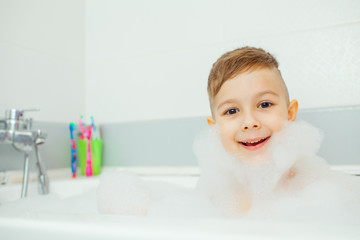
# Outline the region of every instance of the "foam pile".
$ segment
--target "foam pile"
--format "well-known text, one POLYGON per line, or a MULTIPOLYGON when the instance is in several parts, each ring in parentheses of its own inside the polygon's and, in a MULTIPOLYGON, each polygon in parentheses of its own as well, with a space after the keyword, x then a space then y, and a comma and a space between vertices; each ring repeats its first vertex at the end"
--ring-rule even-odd
POLYGON ((213 128, 200 134, 194 141, 194 151, 198 159, 201 170, 201 176, 195 189, 185 189, 175 185, 156 182, 144 181, 133 174, 123 172, 104 175, 101 180, 97 195, 99 209, 100 213, 115 214, 184 217, 241 217, 251 219, 334 222, 360 223, 360 179, 331 171, 325 160, 316 155, 322 141, 322 137, 318 129, 303 121, 285 123, 284 129, 271 137, 267 153, 260 158, 244 159, 240 156, 227 153, 222 146, 217 127, 213 128))
POLYGON ((207 195, 214 205, 218 209, 226 216, 241 216, 254 219, 300 220, 305 221, 311 220, 322 221, 342 221, 346 219, 350 222, 355 221, 360 222, 360 179, 331 171, 325 160, 316 155, 322 141, 322 137, 318 129, 303 121, 285 123, 284 129, 271 137, 267 154, 264 159, 251 159, 259 164, 249 164, 249 160, 243 159, 238 155, 231 155, 222 148, 216 127, 199 136, 195 142, 194 147, 202 172, 197 189, 207 195))

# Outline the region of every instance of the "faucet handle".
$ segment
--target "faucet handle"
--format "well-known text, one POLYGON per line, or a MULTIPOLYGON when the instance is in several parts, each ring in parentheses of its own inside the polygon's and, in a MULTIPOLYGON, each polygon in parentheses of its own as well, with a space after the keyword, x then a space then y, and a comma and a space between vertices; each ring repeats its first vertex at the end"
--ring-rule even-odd
POLYGON ((20 110, 23 112, 37 111, 40 111, 40 109, 39 109, 33 108, 35 109, 26 109, 20 110))
POLYGON ((35 111, 40 111, 40 109, 25 109, 21 110, 17 109, 9 109, 11 110, 6 110, 5 113, 5 118, 8 120, 19 120, 23 117, 24 113, 24 112, 35 111))
POLYGON ((30 118, 24 119, 24 112, 33 111, 39 111, 39 109, 26 109, 22 110, 16 109, 5 110, 5 125, 6 129, 9 129, 14 131, 17 130, 31 130, 32 126, 32 119, 30 118))
POLYGON ((8 120, 20 120, 22 118, 23 114, 24 113, 20 110, 16 109, 9 109, 11 110, 6 110, 5 113, 5 119, 8 120))
POLYGON ((22 114, 22 118, 24 116, 24 112, 29 112, 40 111, 40 109, 34 109, 36 108, 32 109, 26 109, 20 110, 22 114))

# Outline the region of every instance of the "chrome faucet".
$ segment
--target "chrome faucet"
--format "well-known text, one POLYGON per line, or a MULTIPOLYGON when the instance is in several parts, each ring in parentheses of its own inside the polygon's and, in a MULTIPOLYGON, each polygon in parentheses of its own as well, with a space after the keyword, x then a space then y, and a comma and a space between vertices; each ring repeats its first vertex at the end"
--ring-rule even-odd
POLYGON ((38 145, 45 143, 46 134, 38 130, 32 130, 32 119, 30 118, 24 119, 24 111, 34 111, 37 109, 22 110, 14 109, 10 109, 5 112, 5 119, 0 120, 0 124, 3 124, 4 128, 0 129, 0 143, 4 143, 11 144, 15 149, 19 151, 24 152, 25 156, 24 161, 23 182, 22 183, 21 198, 25 198, 27 196, 27 192, 29 175, 29 156, 31 151, 35 150, 35 154, 37 159, 37 164, 39 175, 40 193, 45 194, 49 194, 49 180, 46 171, 45 167, 41 159, 40 154, 38 149, 38 145))

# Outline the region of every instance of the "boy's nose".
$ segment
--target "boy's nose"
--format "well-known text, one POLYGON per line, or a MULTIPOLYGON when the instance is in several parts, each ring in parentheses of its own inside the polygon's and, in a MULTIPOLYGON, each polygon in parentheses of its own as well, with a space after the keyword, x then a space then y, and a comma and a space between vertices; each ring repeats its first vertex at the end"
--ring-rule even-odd
POLYGON ((252 117, 248 117, 243 123, 242 130, 245 131, 251 129, 256 129, 260 128, 260 123, 259 121, 252 117))
POLYGON ((250 124, 246 124, 243 126, 243 130, 254 129, 255 129, 259 128, 259 124, 255 123, 248 123, 250 124))

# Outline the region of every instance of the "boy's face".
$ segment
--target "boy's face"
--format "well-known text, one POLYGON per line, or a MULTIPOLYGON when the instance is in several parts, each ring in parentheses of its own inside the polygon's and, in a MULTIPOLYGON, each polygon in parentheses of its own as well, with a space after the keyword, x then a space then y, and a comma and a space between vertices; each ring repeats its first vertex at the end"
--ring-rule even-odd
POLYGON ((250 159, 265 153, 272 135, 282 129, 284 122, 290 120, 295 122, 298 105, 296 99, 288 103, 287 91, 278 69, 261 68, 250 72, 242 73, 224 83, 214 99, 212 109, 213 117, 208 117, 209 126, 217 124, 219 131, 222 144, 227 152, 238 155, 244 159, 250 159))

